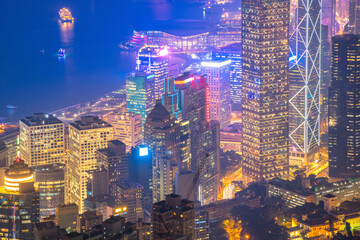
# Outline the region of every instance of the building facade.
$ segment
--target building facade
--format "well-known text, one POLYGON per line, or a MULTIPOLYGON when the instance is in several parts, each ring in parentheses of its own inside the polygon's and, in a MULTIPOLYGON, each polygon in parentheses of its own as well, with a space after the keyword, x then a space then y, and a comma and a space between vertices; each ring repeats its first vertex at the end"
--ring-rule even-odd
POLYGON ((53 215, 56 211, 56 207, 64 204, 65 198, 65 173, 66 171, 65 164, 50 164, 46 165, 37 166, 32 168, 34 172, 34 179, 38 186, 40 198, 40 218, 48 217, 49 215, 53 215))
POLYGON ((288 63, 289 49, 289 1, 285 0, 244 0, 242 3, 242 30, 243 49, 242 53, 243 61, 242 89, 243 129, 243 163, 242 165, 245 182, 260 180, 262 178, 269 179, 278 176, 286 177, 288 174, 288 105, 289 67, 288 63))
POLYGON ((343 35, 333 37, 332 54, 332 71, 331 84, 329 88, 329 136, 328 140, 329 148, 329 176, 337 178, 356 177, 360 175, 360 117, 359 113, 360 109, 360 59, 358 56, 360 53, 360 37, 356 35, 343 35))
POLYGON ((127 112, 133 112, 142 116, 142 123, 144 126, 146 119, 147 115, 148 115, 155 105, 155 75, 150 73, 142 72, 132 72, 126 76, 127 106, 127 112))
POLYGON ((114 128, 114 139, 123 142, 126 146, 126 151, 129 152, 131 148, 136 146, 142 144, 142 116, 133 112, 115 112, 106 116, 105 121, 112 125, 114 128))
POLYGON ((51 115, 40 113, 35 113, 33 116, 27 117, 19 121, 20 131, 20 152, 23 159, 30 167, 33 166, 58 163, 65 163, 65 144, 64 123, 55 117, 51 115))
POLYGON ((320 140, 320 119, 321 108, 320 104, 321 74, 321 31, 322 1, 314 0, 308 1, 292 1, 291 6, 290 23, 290 49, 289 62, 290 66, 289 75, 289 118, 290 158, 299 159, 306 163, 310 160, 312 155, 319 150, 320 140))
POLYGON ((39 214, 39 193, 35 187, 34 189, 34 177, 33 172, 24 161, 19 158, 6 170, 4 177, 5 182, 5 186, 0 187, 0 234, 3 239, 34 239, 34 224, 40 221, 39 214))
POLYGON ((96 152, 99 149, 103 149, 108 147, 108 141, 113 140, 113 127, 109 124, 96 117, 89 116, 83 117, 79 120, 69 124, 69 161, 68 165, 67 178, 69 190, 69 197, 68 202, 77 204, 79 208, 79 212, 82 213, 84 209, 84 205, 83 201, 88 197, 87 187, 88 179, 90 172, 96 170, 98 166, 96 152))
POLYGON ((216 61, 202 62, 202 74, 206 76, 208 87, 208 97, 209 101, 208 104, 209 112, 209 116, 208 120, 210 121, 215 120, 220 122, 220 128, 223 128, 229 126, 231 122, 231 106, 230 83, 230 68, 231 60, 226 60, 224 61, 216 61))

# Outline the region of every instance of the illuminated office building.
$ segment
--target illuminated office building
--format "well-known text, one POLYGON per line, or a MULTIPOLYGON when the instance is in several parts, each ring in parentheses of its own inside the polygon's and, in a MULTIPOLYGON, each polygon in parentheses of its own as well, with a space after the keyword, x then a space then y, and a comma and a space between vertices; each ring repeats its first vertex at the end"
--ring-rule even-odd
POLYGON ((113 140, 108 142, 108 147, 104 149, 100 149, 97 151, 98 157, 98 165, 104 168, 107 172, 110 183, 115 182, 120 182, 128 180, 129 175, 128 166, 128 161, 129 157, 126 151, 126 145, 122 142, 118 140, 113 140))
POLYGON ((156 240, 165 239, 175 239, 175 235, 179 239, 190 240, 195 238, 195 233, 194 218, 195 220, 194 202, 184 199, 180 196, 175 194, 167 195, 165 200, 159 202, 153 203, 152 222, 153 226, 152 239, 156 240))
POLYGON ((360 37, 357 35, 344 35, 332 37, 332 71, 331 84, 329 88, 329 150, 329 176, 337 178, 356 177, 360 176, 360 160, 359 156, 360 152, 360 73, 360 37))
POLYGON ((179 108, 179 96, 178 92, 175 91, 175 84, 174 77, 170 76, 165 79, 164 92, 162 96, 162 103, 167 110, 172 116, 173 117, 179 120, 181 120, 181 111, 179 108))
POLYGON ((164 86, 165 80, 168 76, 169 69, 168 56, 168 51, 167 47, 163 48, 154 46, 146 45, 138 51, 137 60, 137 64, 136 71, 144 71, 149 73, 154 74, 154 94, 155 100, 161 99, 161 96, 164 92, 164 86))
POLYGON ((153 175, 152 166, 152 154, 148 146, 142 145, 132 148, 130 157, 129 166, 129 180, 135 183, 139 183, 143 188, 144 207, 148 210, 151 209, 152 203, 153 175))
POLYGON ((34 224, 39 221, 39 193, 34 185, 34 176, 32 171, 24 161, 19 158, 6 170, 4 178, 5 182, 5 186, 0 186, 0 235, 2 239, 34 239, 34 224))
POLYGON ((231 115, 231 107, 230 84, 230 68, 231 60, 227 60, 223 61, 210 61, 201 63, 202 67, 202 74, 206 76, 208 87, 208 95, 209 103, 208 101, 209 113, 209 121, 215 120, 220 122, 220 128, 226 127, 230 125, 231 115))
POLYGON ((142 116, 133 112, 115 112, 106 116, 106 121, 114 127, 114 139, 119 140, 126 145, 126 151, 129 152, 131 148, 136 146, 142 144, 142 116))
POLYGON ((22 159, 31 167, 41 165, 59 163, 65 163, 65 146, 64 123, 55 117, 51 115, 40 113, 35 113, 33 116, 27 117, 19 121, 20 131, 20 151, 22 159))
POLYGON ((142 72, 132 72, 126 76, 127 105, 127 112, 133 112, 142 116, 142 122, 144 126, 146 118, 155 105, 155 75, 153 74, 142 72))
POLYGON ((0 141, 3 141, 5 144, 7 148, 8 152, 8 162, 7 166, 9 166, 11 163, 12 159, 16 159, 17 155, 17 149, 19 138, 18 140, 19 131, 19 127, 14 125, 6 125, 2 123, 0 123, 0 141))
POLYGON ((90 116, 86 116, 77 121, 69 124, 69 154, 68 173, 67 178, 70 195, 69 196, 69 202, 77 204, 79 208, 79 212, 82 213, 84 209, 83 201, 87 196, 87 185, 89 173, 97 169, 97 158, 96 151, 99 149, 103 149, 108 147, 108 141, 113 140, 113 127, 109 124, 96 117, 90 116))
POLYGON ((245 182, 255 181, 263 178, 268 179, 278 176, 283 177, 287 177, 288 173, 288 148, 289 144, 288 137, 288 116, 289 56, 289 0, 243 0, 242 4, 242 32, 243 48, 242 52, 243 62, 242 86, 243 132, 243 155, 242 168, 245 182))
POLYGON ((349 3, 349 20, 346 26, 345 27, 345 32, 350 34, 354 34, 356 35, 360 34, 360 1, 358 0, 350 0, 349 3))
POLYGON ((179 94, 179 105, 182 112, 182 118, 190 121, 191 125, 197 122, 205 122, 209 114, 207 104, 208 99, 207 92, 207 85, 205 76, 192 75, 188 72, 187 72, 180 76, 175 79, 175 86, 176 90, 179 94))
POLYGON ((219 154, 220 148, 220 125, 216 120, 198 125, 193 125, 190 130, 191 134, 191 160, 190 169, 194 172, 198 172, 202 160, 206 160, 203 166, 196 186, 194 189, 194 199, 201 202, 202 206, 217 201, 217 197, 220 192, 220 158, 219 154))
POLYGON ((56 207, 64 204, 65 196, 65 164, 50 164, 46 165, 37 166, 32 168, 34 172, 34 180, 38 185, 40 200, 40 218, 48 217, 50 215, 55 215, 56 207))
POLYGON ((143 187, 138 183, 134 183, 127 181, 123 181, 125 182, 118 183, 112 186, 112 190, 111 192, 114 197, 115 197, 116 201, 121 201, 127 208, 126 221, 134 223, 138 221, 139 218, 143 220, 143 187))
POLYGON ((153 198, 154 202, 160 201, 164 199, 166 195, 172 192, 174 174, 180 161, 180 128, 176 121, 162 104, 159 100, 155 107, 149 114, 144 127, 144 143, 151 148, 153 156, 153 198))
POLYGON ((230 68, 230 91, 232 107, 232 110, 241 110, 241 77, 242 69, 241 44, 237 43, 212 51, 212 60, 226 60, 231 59, 230 68))
POLYGON ((321 73, 320 69, 321 63, 321 1, 315 0, 307 1, 293 1, 291 5, 290 44, 290 49, 289 62, 290 66, 289 77, 289 122, 290 154, 290 159, 302 159, 303 163, 307 163, 311 159, 313 154, 319 150, 320 140, 320 115, 321 109, 320 105, 321 73))
POLYGON ((6 145, 3 141, 0 140, 0 167, 7 167, 8 165, 8 153, 6 145))

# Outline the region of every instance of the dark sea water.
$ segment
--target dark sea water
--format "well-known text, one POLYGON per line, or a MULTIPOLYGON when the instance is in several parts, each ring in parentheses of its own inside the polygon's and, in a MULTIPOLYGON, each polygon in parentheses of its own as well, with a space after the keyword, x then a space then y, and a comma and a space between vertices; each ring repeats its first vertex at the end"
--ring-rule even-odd
POLYGON ((190 19, 200 19, 204 16, 199 5, 180 0, 176 1, 157 0, 25 0, 2 0, 0 4, 0 122, 15 122, 19 119, 35 112, 50 112, 61 108, 93 99, 121 87, 125 81, 125 74, 133 70, 135 65, 135 53, 120 52, 119 43, 128 39, 132 33, 131 23, 136 23, 153 20, 190 19), (70 9, 75 20, 73 24, 59 24, 58 10, 63 7, 70 9), (57 57, 57 52, 60 47, 66 49, 66 56, 64 60, 57 57), (12 105, 18 108, 11 110, 7 109, 6 105, 12 105))

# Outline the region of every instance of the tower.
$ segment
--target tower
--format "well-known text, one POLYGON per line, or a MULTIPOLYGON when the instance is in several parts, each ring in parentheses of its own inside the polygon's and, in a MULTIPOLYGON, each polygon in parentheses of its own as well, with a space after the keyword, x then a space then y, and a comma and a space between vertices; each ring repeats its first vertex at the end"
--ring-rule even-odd
POLYGON ((92 171, 96 170, 98 165, 96 151, 100 149, 108 148, 108 141, 113 140, 113 127, 109 124, 96 117, 90 116, 86 116, 77 121, 69 124, 69 159, 67 175, 68 186, 70 191, 69 200, 70 203, 74 203, 78 205, 80 214, 84 211, 84 199, 86 199, 88 195, 87 188, 87 184, 89 175, 92 171))
POLYGON ((321 60, 321 20, 322 15, 321 6, 322 1, 314 0, 306 1, 293 1, 291 5, 290 50, 289 61, 290 65, 289 78, 289 122, 290 152, 290 159, 304 163, 307 163, 313 154, 319 150, 320 140, 320 114, 321 110, 320 106, 321 70, 320 72, 321 60))
POLYGON ((36 113, 29 117, 26 117, 19 121, 20 129, 20 151, 22 159, 31 167, 41 165, 59 163, 65 163, 65 144, 64 123, 52 115, 41 113, 36 113))
POLYGON ((243 0, 242 14, 243 64, 242 98, 243 116, 243 162, 242 162, 243 174, 246 182, 277 177, 286 177, 288 173, 288 88, 289 81, 288 77, 289 67, 288 63, 289 49, 288 37, 289 29, 289 0, 243 0))
POLYGON ((331 84, 329 88, 329 166, 329 176, 339 178, 358 177, 360 173, 360 117, 359 113, 360 109, 360 60, 358 56, 360 55, 360 37, 357 35, 344 35, 333 37, 332 52, 332 59, 331 84))
POLYGON ((230 68, 231 60, 227 60, 223 61, 216 61, 202 62, 202 74, 206 76, 208 87, 209 100, 208 104, 209 112, 209 121, 215 120, 220 122, 220 128, 223 128, 229 126, 231 122, 231 107, 230 84, 230 68))

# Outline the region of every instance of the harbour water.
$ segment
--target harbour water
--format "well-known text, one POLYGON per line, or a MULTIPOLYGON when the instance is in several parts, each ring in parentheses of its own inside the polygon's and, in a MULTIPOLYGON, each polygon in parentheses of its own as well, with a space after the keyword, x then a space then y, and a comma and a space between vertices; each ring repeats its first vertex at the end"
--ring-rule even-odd
POLYGON ((127 40, 132 35, 132 25, 138 22, 153 20, 188 19, 202 19, 203 15, 201 7, 197 4, 182 1, 164 0, 73 0, 36 0, 32 1, 20 0, 18 1, 0 1, 0 122, 15 122, 19 119, 35 112, 50 112, 64 107, 91 100, 121 87, 124 83, 126 73, 134 70, 135 62, 135 53, 122 52, 118 46, 122 42, 127 40), (70 9, 74 18, 74 23, 63 23, 59 21, 58 10, 64 6, 70 9), (59 58, 58 54, 59 47, 65 49, 65 58, 59 58))

